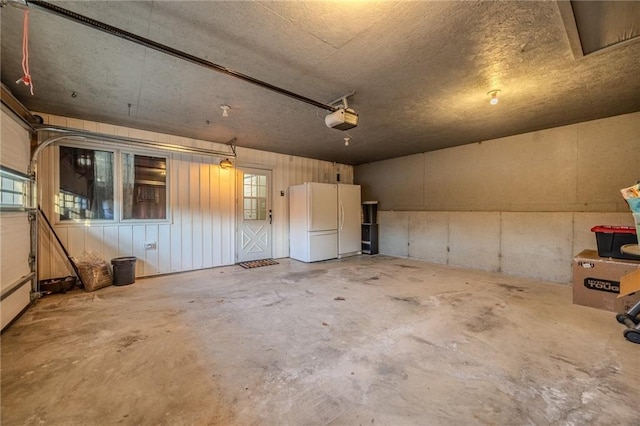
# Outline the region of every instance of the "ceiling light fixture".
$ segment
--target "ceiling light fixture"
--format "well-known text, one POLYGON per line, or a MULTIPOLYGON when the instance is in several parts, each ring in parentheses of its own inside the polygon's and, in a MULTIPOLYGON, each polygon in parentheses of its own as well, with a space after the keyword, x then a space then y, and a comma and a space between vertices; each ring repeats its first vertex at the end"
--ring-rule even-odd
POLYGON ((92 159, 90 155, 86 154, 81 154, 77 157, 76 162, 77 164, 80 168, 85 169, 91 167, 92 163, 92 159))
POLYGON ((220 168, 226 170, 233 168, 233 163, 227 158, 222 160, 221 160, 219 164, 220 168))
POLYGON ((345 146, 349 146, 349 144, 351 139, 350 137, 346 137, 342 139, 344 139, 344 142, 345 146))
POLYGON ((228 116, 228 111, 232 108, 228 105, 220 105, 220 107, 223 111, 222 113, 222 117, 227 118, 228 116))
POLYGON ((496 89, 488 92, 487 94, 491 97, 490 102, 491 105, 497 105, 499 101, 498 95, 501 91, 502 90, 496 89))

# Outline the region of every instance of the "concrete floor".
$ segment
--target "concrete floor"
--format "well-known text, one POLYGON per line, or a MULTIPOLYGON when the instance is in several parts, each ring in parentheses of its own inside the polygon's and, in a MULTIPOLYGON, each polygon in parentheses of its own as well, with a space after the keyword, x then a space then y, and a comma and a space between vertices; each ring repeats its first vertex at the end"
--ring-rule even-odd
POLYGON ((339 425, 456 425, 460 424, 525 425, 640 424, 637 401, 640 390, 640 346, 625 341, 614 314, 572 304, 570 287, 383 256, 363 257, 309 264, 282 258, 279 265, 246 270, 235 266, 140 280, 127 287, 110 287, 91 293, 80 291, 44 297, 2 335, 1 419, 3 425, 69 424, 272 425, 332 424, 339 425))

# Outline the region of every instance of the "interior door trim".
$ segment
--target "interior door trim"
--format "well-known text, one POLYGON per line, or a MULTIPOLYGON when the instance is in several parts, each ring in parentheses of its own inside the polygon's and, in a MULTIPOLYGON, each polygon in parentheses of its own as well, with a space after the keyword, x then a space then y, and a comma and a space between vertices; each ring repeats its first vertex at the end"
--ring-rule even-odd
POLYGON ((239 249, 241 244, 240 229, 241 216, 243 213, 243 207, 240 202, 243 200, 242 192, 243 180, 239 178, 239 174, 254 171, 258 172, 263 171, 269 173, 268 197, 269 203, 267 207, 267 219, 270 230, 270 239, 269 244, 271 257, 273 257, 274 249, 273 227, 272 218, 274 198, 273 170, 274 166, 245 162, 236 162, 235 173, 236 182, 235 201, 236 210, 234 218, 235 222, 235 228, 234 235, 236 240, 234 250, 234 263, 238 263, 240 255, 239 249))

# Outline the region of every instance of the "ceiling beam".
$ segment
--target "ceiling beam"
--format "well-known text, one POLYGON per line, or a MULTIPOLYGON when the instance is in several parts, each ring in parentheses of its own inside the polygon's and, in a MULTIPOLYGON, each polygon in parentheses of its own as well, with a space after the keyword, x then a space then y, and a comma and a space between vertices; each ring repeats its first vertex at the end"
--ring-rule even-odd
POLYGON ((143 46, 206 68, 244 81, 264 88, 314 106, 332 112, 336 111, 338 108, 309 98, 271 84, 249 76, 239 72, 211 62, 174 48, 137 35, 127 31, 93 19, 58 6, 41 0, 29 0, 27 4, 39 7, 44 10, 73 21, 143 46))

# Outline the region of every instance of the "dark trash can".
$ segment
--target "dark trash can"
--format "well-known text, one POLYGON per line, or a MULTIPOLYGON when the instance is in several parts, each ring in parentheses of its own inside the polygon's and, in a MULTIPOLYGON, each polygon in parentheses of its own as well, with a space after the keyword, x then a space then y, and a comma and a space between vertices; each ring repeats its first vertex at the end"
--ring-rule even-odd
POLYGON ((135 282, 136 257, 119 257, 111 260, 111 264, 113 268, 113 284, 117 286, 121 286, 131 284, 135 282))

